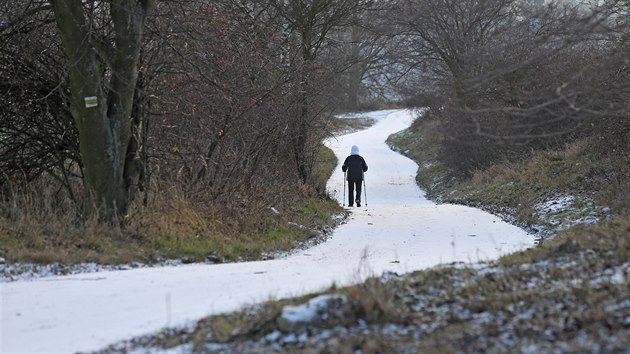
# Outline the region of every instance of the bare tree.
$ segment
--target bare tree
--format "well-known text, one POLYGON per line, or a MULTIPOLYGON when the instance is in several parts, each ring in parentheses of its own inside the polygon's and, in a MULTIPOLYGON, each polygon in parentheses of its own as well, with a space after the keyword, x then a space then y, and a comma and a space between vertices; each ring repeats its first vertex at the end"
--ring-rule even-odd
POLYGON ((0 9, 0 107, 0 169, 3 173, 0 177, 0 185, 19 181, 30 182, 44 174, 52 176, 70 192, 70 197, 74 199, 73 188, 73 177, 81 178, 81 161, 78 151, 77 132, 68 110, 68 103, 65 91, 67 84, 61 47, 54 26, 54 19, 49 5, 44 1, 30 1, 9 6, 8 1, 0 9))
POLYGON ((343 58, 342 62, 348 66, 342 68, 345 81, 340 94, 345 97, 344 110, 355 110, 359 108, 360 104, 372 99, 386 101, 389 97, 381 94, 387 90, 387 82, 383 79, 387 70, 387 64, 383 59, 385 53, 388 48, 389 39, 386 30, 386 19, 382 15, 385 9, 386 3, 376 2, 353 13, 354 19, 351 26, 344 28, 337 32, 338 40, 341 44, 341 52, 336 56, 343 58))
POLYGON ((613 8, 621 9, 619 1, 614 1, 590 7, 570 2, 528 2, 512 0, 460 1, 442 0, 402 0, 395 3, 393 20, 402 56, 398 68, 413 79, 407 81, 410 90, 440 97, 432 105, 432 115, 439 118, 442 131, 447 139, 442 147, 443 155, 453 168, 466 174, 499 160, 525 154, 532 150, 555 146, 588 132, 595 112, 603 112, 602 108, 618 101, 619 93, 601 88, 614 82, 609 70, 620 69, 620 57, 611 53, 620 52, 607 32, 613 8))
MULTIPOLYGON (((268 203, 284 196, 277 192, 294 186, 298 179, 295 170, 287 165, 292 162, 291 139, 288 127, 292 111, 292 90, 297 84, 297 75, 291 68, 295 53, 286 53, 286 47, 292 44, 284 35, 282 22, 271 7, 252 1, 190 1, 185 3, 159 4, 156 9, 156 24, 160 45, 154 46, 160 53, 151 65, 159 64, 162 68, 153 82, 160 86, 158 94, 152 86, 152 95, 158 96, 151 104, 153 130, 150 138, 161 143, 150 146, 151 168, 158 173, 161 180, 175 186, 187 196, 203 197, 226 210, 268 203)), ((147 50, 145 56, 152 52, 147 50)))
POLYGON ((129 189, 133 174, 137 173, 135 151, 129 150, 132 134, 132 112, 138 74, 138 68, 145 21, 151 6, 151 0, 92 2, 83 2, 79 0, 54 0, 51 1, 69 64, 70 89, 70 111, 75 121, 78 131, 81 157, 84 169, 84 183, 89 205, 105 206, 107 216, 125 212, 130 198, 129 189), (104 36, 110 30, 114 38, 104 36))
POLYGON ((287 24, 286 30, 297 35, 299 39, 299 47, 302 62, 299 68, 299 86, 294 89, 298 92, 297 101, 300 108, 290 130, 294 138, 293 147, 294 158, 299 176, 303 182, 307 182, 311 174, 314 148, 313 135, 318 122, 318 113, 310 108, 314 93, 310 82, 318 75, 317 71, 318 67, 316 60, 323 49, 332 44, 330 36, 334 31, 348 27, 355 23, 357 18, 356 13, 370 4, 372 0, 296 0, 284 1, 273 1, 274 6, 287 24))
POLYGON ((22 28, 42 27, 38 44, 28 51, 14 51, 5 58, 17 58, 22 55, 42 61, 6 60, 1 72, 31 72, 29 87, 11 82, 3 99, 14 104, 10 112, 2 112, 3 140, 3 166, 16 166, 15 173, 28 168, 32 179, 44 172, 55 176, 69 187, 74 173, 83 183, 87 206, 106 206, 108 216, 125 211, 137 189, 147 185, 148 176, 153 176, 151 188, 174 187, 184 195, 231 206, 283 199, 285 191, 308 182, 321 138, 327 134, 330 117, 341 97, 341 86, 356 88, 372 63, 369 58, 384 48, 377 37, 366 36, 365 12, 372 1, 296 1, 292 2, 239 0, 157 2, 149 17, 150 1, 87 1, 57 0, 50 2, 33 0, 10 16, 13 21, 2 21, 2 34, 19 33, 11 39, 24 38, 22 28), (38 132, 38 144, 20 144, 34 132, 38 132), (31 98, 16 106, 18 96, 25 91, 31 98), (348 69, 352 74, 352 84, 340 79, 348 69), (26 125, 11 125, 19 115, 26 125), (34 82, 45 82, 45 86, 35 88, 34 82), (349 38, 342 38, 341 33, 353 33, 349 38), (32 112, 39 118, 29 121, 32 112))
POLYGON ((402 0, 395 6, 395 12, 398 35, 403 44, 399 49, 407 51, 403 54, 411 68, 419 68, 443 80, 449 80, 456 96, 461 97, 465 96, 466 81, 480 74, 484 69, 483 60, 488 58, 483 53, 493 39, 512 28, 514 21, 518 22, 514 11, 516 0, 488 0, 480 1, 466 0, 462 1, 450 0, 402 0))

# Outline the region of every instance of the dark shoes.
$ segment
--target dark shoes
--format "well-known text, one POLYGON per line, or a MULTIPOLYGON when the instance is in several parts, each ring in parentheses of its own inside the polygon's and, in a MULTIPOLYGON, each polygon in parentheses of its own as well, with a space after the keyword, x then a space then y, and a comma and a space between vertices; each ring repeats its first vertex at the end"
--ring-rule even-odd
MULTIPOLYGON (((358 198, 356 201, 356 206, 359 207, 361 206, 360 201, 358 198)), ((349 203, 348 207, 354 207, 354 204, 350 203, 349 203)))

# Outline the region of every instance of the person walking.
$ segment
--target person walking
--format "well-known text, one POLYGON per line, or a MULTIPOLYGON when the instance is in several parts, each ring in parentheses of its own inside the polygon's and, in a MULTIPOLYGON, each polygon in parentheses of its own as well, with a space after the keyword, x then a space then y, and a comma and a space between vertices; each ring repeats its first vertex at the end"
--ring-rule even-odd
POLYGON ((351 155, 346 158, 342 166, 342 171, 347 172, 347 176, 349 196, 349 201, 348 206, 352 208, 355 201, 358 208, 361 206, 361 191, 364 171, 367 173, 368 167, 363 157, 359 156, 359 146, 353 145, 351 149, 351 155), (356 200, 354 193, 356 189, 356 200))

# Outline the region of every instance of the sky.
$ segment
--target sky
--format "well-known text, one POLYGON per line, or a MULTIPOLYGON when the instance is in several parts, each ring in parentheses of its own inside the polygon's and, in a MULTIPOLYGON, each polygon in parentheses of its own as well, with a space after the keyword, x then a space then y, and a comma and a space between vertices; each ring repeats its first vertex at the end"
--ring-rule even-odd
MULTIPOLYGON (((376 124, 368 129, 331 139, 325 142, 336 154, 341 163, 349 153, 352 145, 357 145, 370 168, 365 175, 367 196, 360 208, 354 208, 347 222, 337 228, 329 241, 275 260, 222 264, 195 264, 68 275, 0 283, 0 353, 67 353, 97 350, 125 339, 158 331, 166 327, 190 325, 205 316, 233 311, 260 302, 319 291, 332 285, 341 286, 353 284, 386 272, 405 273, 455 261, 470 263, 495 259, 504 254, 534 246, 534 237, 488 213, 469 207, 445 204, 437 205, 425 198, 424 192, 416 186, 415 177, 418 166, 411 160, 389 149, 384 141, 388 136, 409 126, 418 113, 407 110, 389 110, 361 114, 377 120, 376 124)), ((343 173, 338 165, 328 184, 328 190, 341 204, 343 196, 343 173)))

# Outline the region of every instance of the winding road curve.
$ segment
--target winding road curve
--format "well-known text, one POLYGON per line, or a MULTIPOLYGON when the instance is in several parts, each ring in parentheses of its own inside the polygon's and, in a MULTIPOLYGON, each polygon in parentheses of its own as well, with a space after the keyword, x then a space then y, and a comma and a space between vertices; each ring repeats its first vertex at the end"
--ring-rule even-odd
MULTIPOLYGON (((368 129, 336 138, 327 142, 341 161, 349 154, 351 145, 358 145, 370 168, 366 174, 368 206, 354 209, 348 222, 338 227, 330 240, 312 248, 278 260, 212 265, 192 265, 105 272, 1 283, 0 321, 0 353, 21 352, 62 353, 97 350, 115 342, 159 330, 165 326, 185 325, 210 314, 231 311, 243 305, 320 290, 333 284, 346 285, 386 271, 403 273, 453 261, 471 262, 495 258, 502 254, 531 246, 535 240, 522 230, 478 209, 452 205, 436 205, 426 199, 413 180, 418 166, 414 162, 390 150, 385 143, 386 137, 409 126, 414 115, 409 111, 397 110, 368 113, 378 122, 368 129)), ((340 200, 343 193, 342 174, 339 167, 329 182, 329 191, 340 200)))

